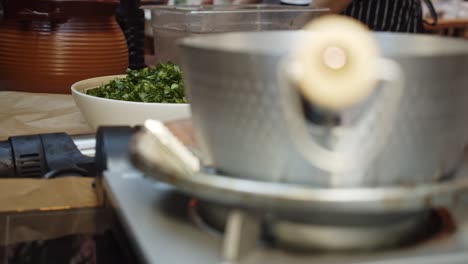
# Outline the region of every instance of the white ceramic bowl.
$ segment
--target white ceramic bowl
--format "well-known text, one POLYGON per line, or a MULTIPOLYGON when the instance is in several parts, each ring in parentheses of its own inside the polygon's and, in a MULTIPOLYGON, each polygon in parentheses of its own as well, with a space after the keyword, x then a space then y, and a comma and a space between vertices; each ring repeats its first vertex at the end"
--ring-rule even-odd
POLYGON ((167 121, 188 118, 190 117, 190 104, 153 103, 133 102, 109 99, 92 96, 85 93, 86 90, 98 87, 109 82, 112 79, 125 77, 127 75, 114 75, 112 76, 106 76, 87 79, 74 83, 71 87, 72 95, 76 104, 82 113, 87 122, 96 130, 99 126, 126 125, 133 126, 143 124, 145 120, 150 119, 163 121, 167 121))

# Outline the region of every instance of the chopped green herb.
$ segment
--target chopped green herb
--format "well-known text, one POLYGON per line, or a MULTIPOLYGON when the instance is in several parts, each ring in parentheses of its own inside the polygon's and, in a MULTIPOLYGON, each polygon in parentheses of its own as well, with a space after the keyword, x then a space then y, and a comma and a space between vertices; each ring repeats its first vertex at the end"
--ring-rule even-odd
POLYGON ((127 70, 127 76, 124 78, 117 78, 97 88, 87 90, 85 94, 100 97, 119 100, 141 102, 164 103, 187 103, 184 90, 184 84, 180 67, 177 65, 169 62, 167 63, 160 63, 154 67, 149 67, 138 70, 127 70))

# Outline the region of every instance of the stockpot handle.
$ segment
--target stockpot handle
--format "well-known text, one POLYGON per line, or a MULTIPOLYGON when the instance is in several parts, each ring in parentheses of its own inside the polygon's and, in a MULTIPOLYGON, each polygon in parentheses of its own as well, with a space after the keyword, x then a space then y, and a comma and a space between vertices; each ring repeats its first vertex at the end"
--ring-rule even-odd
POLYGON ((391 132, 398 112, 404 85, 402 72, 397 62, 379 57, 378 47, 371 33, 359 23, 348 18, 331 16, 318 19, 305 27, 306 31, 297 49, 281 61, 278 70, 282 108, 290 138, 298 152, 313 166, 327 172, 340 175, 365 168, 386 145, 386 140, 391 132), (368 100, 371 100, 364 112, 354 124, 346 126, 342 125, 328 127, 309 124, 304 117, 301 96, 314 106, 327 112, 339 114, 368 100), (324 147, 316 135, 324 133, 336 143, 332 148, 324 147), (379 84, 383 84, 379 90, 379 84))

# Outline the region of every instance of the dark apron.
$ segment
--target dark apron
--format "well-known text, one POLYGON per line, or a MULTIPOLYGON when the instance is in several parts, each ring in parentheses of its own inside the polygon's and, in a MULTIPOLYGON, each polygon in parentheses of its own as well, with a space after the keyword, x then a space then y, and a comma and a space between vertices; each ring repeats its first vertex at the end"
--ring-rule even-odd
MULTIPOLYGON (((422 8, 420 0, 354 0, 350 6, 344 11, 344 14, 355 18, 368 25, 370 29, 377 31, 404 32, 411 33, 424 33, 422 8)), ((425 4, 427 4, 435 22, 437 22, 437 16, 430 0, 424 0, 425 4)))

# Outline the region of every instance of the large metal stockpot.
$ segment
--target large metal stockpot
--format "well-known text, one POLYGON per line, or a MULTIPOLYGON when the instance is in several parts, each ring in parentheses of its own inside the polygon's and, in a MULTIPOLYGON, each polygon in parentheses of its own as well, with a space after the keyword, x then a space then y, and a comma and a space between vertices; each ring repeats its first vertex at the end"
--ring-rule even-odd
POLYGON ((278 78, 282 62, 296 47, 296 43, 313 33, 300 31, 291 32, 232 33, 184 39, 180 44, 183 58, 182 65, 196 133, 201 146, 204 162, 212 165, 227 175, 252 179, 314 185, 324 187, 377 186, 409 185, 440 180, 454 172, 460 164, 468 137, 468 44, 463 41, 432 36, 377 33, 373 34, 384 57, 393 61, 400 70, 400 78, 405 80, 400 94, 390 104, 394 116, 389 119, 388 100, 385 90, 391 91, 392 87, 381 85, 363 102, 339 112, 340 124, 329 126, 308 122, 307 129, 323 146, 333 148, 334 135, 339 134, 341 126, 353 127, 354 122, 368 115, 368 122, 358 133, 350 134, 353 142, 352 153, 356 159, 367 159, 363 166, 335 171, 311 164, 301 149, 300 139, 295 138, 291 130, 297 120, 292 120, 285 109, 285 92, 294 90, 278 78), (380 143, 374 154, 366 156, 366 145, 380 143))

